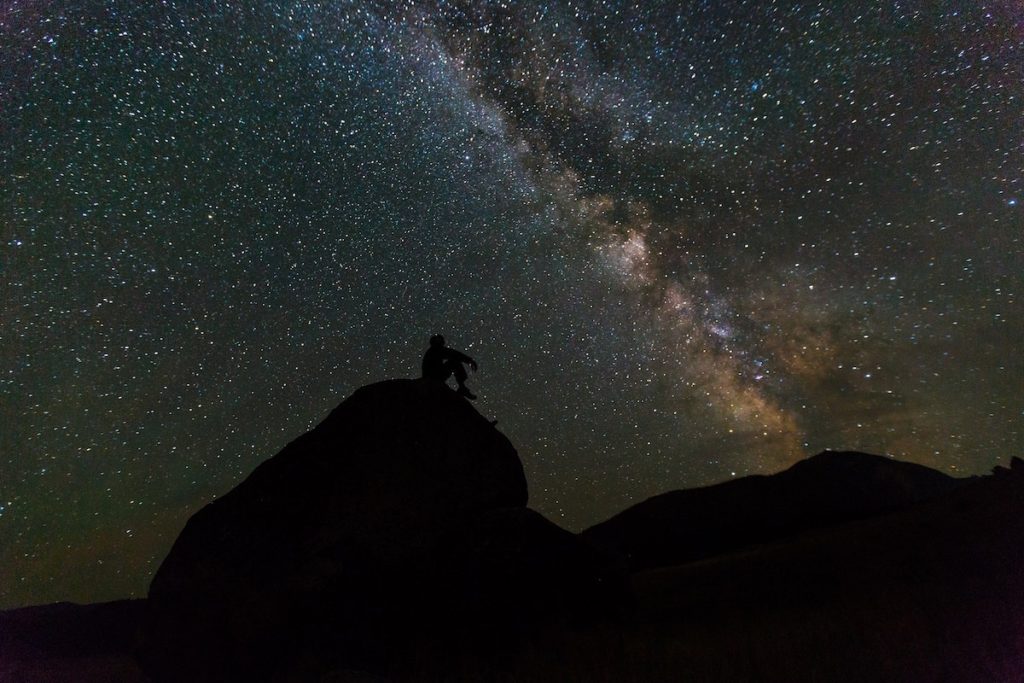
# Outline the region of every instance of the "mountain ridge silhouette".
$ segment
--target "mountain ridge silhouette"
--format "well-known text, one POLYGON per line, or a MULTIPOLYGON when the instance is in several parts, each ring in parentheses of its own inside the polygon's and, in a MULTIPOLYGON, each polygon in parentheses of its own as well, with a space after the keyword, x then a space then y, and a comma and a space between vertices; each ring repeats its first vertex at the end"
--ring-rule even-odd
POLYGON ((1014 680, 1024 674, 1024 592, 1018 590, 1024 578, 1024 463, 1018 457, 989 476, 956 479, 922 466, 857 452, 824 452, 773 475, 758 475, 653 497, 575 535, 528 508, 528 488, 519 456, 505 435, 441 382, 422 379, 382 381, 357 390, 311 430, 259 465, 242 483, 193 514, 158 571, 146 600, 79 606, 44 606, 0 613, 0 680, 39 681, 59 679, 71 670, 80 681, 380 681, 745 680, 1014 680))
POLYGON ((581 532, 584 538, 597 546, 626 558, 632 571, 685 563, 734 551, 750 545, 776 541, 815 529, 898 510, 951 491, 969 480, 956 479, 921 465, 854 451, 824 451, 773 475, 753 475, 704 487, 667 492, 645 500, 581 532))

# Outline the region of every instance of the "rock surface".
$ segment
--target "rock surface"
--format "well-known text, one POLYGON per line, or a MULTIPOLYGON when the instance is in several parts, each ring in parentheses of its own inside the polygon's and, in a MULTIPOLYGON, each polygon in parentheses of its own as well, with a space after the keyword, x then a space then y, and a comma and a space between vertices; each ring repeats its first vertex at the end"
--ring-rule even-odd
POLYGON ((261 465, 238 487, 193 515, 152 582, 142 652, 147 672, 159 680, 270 679, 301 671, 307 661, 311 677, 327 667, 378 670, 409 654, 419 642, 470 628, 471 618, 501 613, 501 622, 513 628, 551 610, 557 599, 573 600, 579 586, 601 584, 596 556, 579 539, 525 508, 528 491, 522 467, 512 444, 469 404, 441 383, 425 380, 393 380, 358 389, 319 425, 261 465))

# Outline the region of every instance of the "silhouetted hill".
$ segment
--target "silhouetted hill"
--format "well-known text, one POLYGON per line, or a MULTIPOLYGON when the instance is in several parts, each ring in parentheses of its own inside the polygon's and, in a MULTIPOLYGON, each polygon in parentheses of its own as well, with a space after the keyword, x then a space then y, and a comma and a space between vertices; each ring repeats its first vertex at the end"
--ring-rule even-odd
POLYGON ((633 577, 632 594, 637 600, 635 643, 612 655, 612 660, 626 659, 637 649, 663 673, 647 680, 693 680, 783 682, 812 680, 834 682, 889 681, 980 683, 1024 682, 1024 462, 1014 457, 1012 470, 998 468, 993 476, 970 478, 954 490, 900 510, 807 533, 787 541, 689 564, 640 572, 633 577), (675 679, 670 672, 686 673, 675 679))
POLYGON ((822 681, 954 681, 1024 681, 1024 462, 1016 458, 990 476, 957 480, 920 466, 860 453, 822 453, 781 473, 660 495, 576 536, 526 508, 527 490, 520 461, 508 440, 466 402, 438 382, 399 380, 363 387, 313 430, 292 442, 229 493, 194 514, 153 580, 148 600, 85 606, 57 605, 0 613, 0 682, 113 681, 533 682, 822 681), (635 571, 624 574, 627 557, 635 571))
POLYGON ((311 676, 328 666, 379 669, 409 656, 422 640, 443 637, 434 647, 459 647, 466 637, 509 635, 570 606, 575 613, 601 581, 596 554, 579 539, 526 508, 527 488, 521 464, 511 443, 469 404, 441 383, 428 380, 391 380, 359 389, 316 427, 261 465, 238 487, 193 515, 151 583, 143 650, 148 673, 160 680, 266 679, 284 670, 309 665, 311 676), (489 616, 487 634, 479 634, 476 623, 489 616))
POLYGON ((924 466, 863 453, 826 451, 772 476, 755 475, 702 488, 667 492, 638 504, 582 533, 583 538, 596 546, 624 557, 632 570, 676 565, 798 535, 804 532, 900 509, 960 487, 965 480, 955 479, 924 466))

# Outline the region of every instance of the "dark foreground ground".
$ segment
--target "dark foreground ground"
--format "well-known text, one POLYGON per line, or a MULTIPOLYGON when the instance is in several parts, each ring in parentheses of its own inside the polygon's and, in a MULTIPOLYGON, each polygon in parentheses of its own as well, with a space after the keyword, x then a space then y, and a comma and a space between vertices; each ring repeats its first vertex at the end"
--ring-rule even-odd
POLYGON ((568 533, 528 507, 527 481, 514 447, 491 423, 440 382, 391 380, 359 389, 309 432, 257 467, 243 482, 193 515, 154 577, 147 599, 91 605, 55 604, 0 613, 0 683, 151 681, 157 683, 243 681, 560 682, 793 681, 1024 682, 1024 460, 986 476, 955 480, 928 468, 868 454, 824 452, 783 472, 657 496, 579 534, 568 533))
MULTIPOLYGON (((1016 473, 976 479, 952 494, 903 511, 820 530, 793 539, 680 566, 643 570, 629 577, 630 604, 623 614, 583 625, 549 624, 500 653, 489 647, 485 658, 469 651, 437 653, 426 636, 419 657, 405 662, 400 670, 382 674, 338 670, 315 679, 333 681, 412 680, 597 681, 1024 681, 1024 476, 1016 473)), ((9 611, 0 615, 0 680, 27 683, 46 681, 147 681, 132 655, 135 633, 145 607, 144 600, 82 606, 63 604, 9 611)))

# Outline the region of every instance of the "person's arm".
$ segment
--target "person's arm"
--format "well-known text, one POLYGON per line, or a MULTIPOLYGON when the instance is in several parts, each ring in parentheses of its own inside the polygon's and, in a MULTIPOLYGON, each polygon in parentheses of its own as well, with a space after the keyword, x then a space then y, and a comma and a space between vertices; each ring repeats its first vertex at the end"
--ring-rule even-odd
POLYGON ((473 371, 477 371, 478 367, 476 361, 467 355, 454 349, 448 349, 448 351, 451 357, 457 361, 462 363, 469 364, 473 371))

